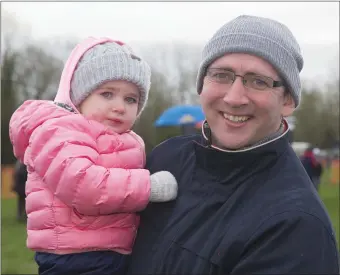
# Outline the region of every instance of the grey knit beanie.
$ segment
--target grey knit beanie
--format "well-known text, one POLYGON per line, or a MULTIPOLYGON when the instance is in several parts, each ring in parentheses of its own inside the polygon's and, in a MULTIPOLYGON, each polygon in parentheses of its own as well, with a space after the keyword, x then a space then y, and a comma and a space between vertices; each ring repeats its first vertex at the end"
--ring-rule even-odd
POLYGON ((77 106, 85 99, 98 87, 105 82, 115 80, 125 80, 135 84, 140 89, 140 97, 138 109, 138 115, 141 113, 145 106, 147 101, 151 83, 151 70, 148 64, 140 58, 136 56, 128 46, 124 44, 119 44, 115 42, 104 42, 106 43, 96 45, 88 50, 79 61, 72 78, 70 96, 74 105, 77 106))
POLYGON ((277 21, 266 18, 244 15, 242 15, 227 23, 220 28, 208 42, 203 49, 202 58, 197 77, 197 90, 199 94, 202 92, 203 79, 210 64, 227 53, 246 53, 261 57, 271 64, 277 71, 284 81, 286 87, 293 97, 296 107, 299 105, 301 93, 301 84, 299 74, 303 67, 303 59, 299 45, 292 33, 286 26, 277 21))

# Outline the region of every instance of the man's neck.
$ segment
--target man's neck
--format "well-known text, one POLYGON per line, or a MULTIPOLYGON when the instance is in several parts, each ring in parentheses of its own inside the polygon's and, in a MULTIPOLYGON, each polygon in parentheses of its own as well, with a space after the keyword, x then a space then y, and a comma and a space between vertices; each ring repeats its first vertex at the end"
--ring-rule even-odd
MULTIPOLYGON (((282 135, 287 129, 287 127, 283 119, 281 122, 278 130, 272 134, 264 138, 253 144, 242 147, 243 148, 233 149, 223 148, 222 146, 216 145, 213 147, 218 148, 219 148, 223 150, 234 151, 236 152, 242 150, 250 149, 253 147, 255 147, 260 146, 260 145, 275 139, 282 135)), ((211 136, 212 140, 213 141, 213 137, 212 138, 211 136)), ((213 144, 214 144, 214 142, 212 142, 213 144)))
POLYGON ((283 119, 280 124, 279 129, 274 133, 268 136, 253 144, 248 146, 245 146, 248 148, 260 145, 272 140, 273 140, 280 136, 284 133, 286 129, 285 130, 285 125, 283 121, 283 119))

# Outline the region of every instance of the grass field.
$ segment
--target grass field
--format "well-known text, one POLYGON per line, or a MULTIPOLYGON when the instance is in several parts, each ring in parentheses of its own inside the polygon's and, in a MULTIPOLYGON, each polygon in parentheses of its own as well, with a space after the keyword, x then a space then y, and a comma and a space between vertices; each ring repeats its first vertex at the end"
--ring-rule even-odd
POLYGON ((34 253, 30 251, 26 248, 26 225, 23 223, 18 223, 16 219, 16 199, 2 199, 1 208, 1 274, 38 274, 36 265, 34 259, 34 253))
MULTIPOLYGON (((3 199, 1 207, 1 227, 2 225, 1 232, 2 233, 1 240, 1 274, 37 274, 37 267, 34 261, 34 254, 26 248, 26 233, 25 224, 21 224, 16 221, 16 203, 15 199, 3 199)), ((320 195, 326 206, 333 223, 336 232, 338 243, 340 239, 339 232, 339 186, 323 183, 320 188, 320 195)), ((324 182, 328 182, 325 179, 324 182)))

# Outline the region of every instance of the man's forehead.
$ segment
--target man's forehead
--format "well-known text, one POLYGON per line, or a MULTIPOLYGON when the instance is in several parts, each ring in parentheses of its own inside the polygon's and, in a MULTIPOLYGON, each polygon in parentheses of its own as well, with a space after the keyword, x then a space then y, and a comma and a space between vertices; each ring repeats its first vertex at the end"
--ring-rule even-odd
POLYGON ((229 53, 220 57, 210 64, 209 68, 219 68, 230 69, 236 72, 241 73, 253 72, 255 73, 264 74, 268 76, 275 77, 279 75, 273 66, 269 62, 262 58, 258 56, 253 55, 244 53, 229 53))

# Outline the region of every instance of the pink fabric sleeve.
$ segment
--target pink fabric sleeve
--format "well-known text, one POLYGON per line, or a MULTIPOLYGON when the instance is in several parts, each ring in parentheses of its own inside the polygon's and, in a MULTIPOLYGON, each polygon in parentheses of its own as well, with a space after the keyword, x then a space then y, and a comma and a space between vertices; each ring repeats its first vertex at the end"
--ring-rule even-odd
POLYGON ((29 159, 33 168, 43 180, 50 190, 63 202, 67 205, 74 208, 80 213, 86 215, 103 215, 118 212, 135 212, 144 209, 149 201, 150 187, 150 174, 148 170, 141 169, 106 168, 97 164, 100 155, 97 149, 96 139, 92 137, 90 132, 80 128, 86 126, 77 123, 67 122, 59 120, 52 120, 45 123, 31 135, 31 147, 29 159))

